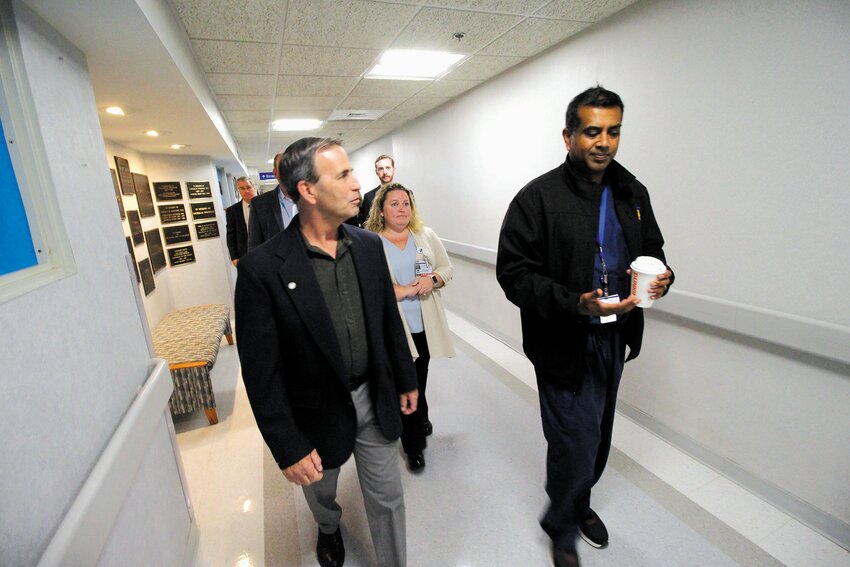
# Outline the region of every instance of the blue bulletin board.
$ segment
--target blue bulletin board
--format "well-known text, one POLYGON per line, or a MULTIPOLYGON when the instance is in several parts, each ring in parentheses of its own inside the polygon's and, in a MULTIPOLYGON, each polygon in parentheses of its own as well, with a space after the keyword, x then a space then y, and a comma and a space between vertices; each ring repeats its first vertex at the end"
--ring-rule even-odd
POLYGON ((2 122, 0 120, 0 132, 3 136, 4 143, 0 143, 0 275, 24 269, 36 265, 38 261, 35 250, 29 224, 17 179, 7 145, 5 133, 2 122))

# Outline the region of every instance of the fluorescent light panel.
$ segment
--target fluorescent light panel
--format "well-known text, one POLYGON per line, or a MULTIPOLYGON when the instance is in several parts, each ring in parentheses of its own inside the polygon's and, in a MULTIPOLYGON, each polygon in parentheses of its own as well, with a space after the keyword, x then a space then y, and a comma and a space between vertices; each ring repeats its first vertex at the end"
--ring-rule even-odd
POLYGON ((272 124, 272 129, 276 131, 304 131, 315 130, 321 127, 323 121, 316 119, 280 119, 274 121, 272 124))
POLYGON ((443 74, 451 67, 463 59, 465 55, 439 51, 413 50, 399 50, 387 50, 382 56, 380 61, 366 74, 366 78, 410 80, 425 80, 434 79, 443 74))

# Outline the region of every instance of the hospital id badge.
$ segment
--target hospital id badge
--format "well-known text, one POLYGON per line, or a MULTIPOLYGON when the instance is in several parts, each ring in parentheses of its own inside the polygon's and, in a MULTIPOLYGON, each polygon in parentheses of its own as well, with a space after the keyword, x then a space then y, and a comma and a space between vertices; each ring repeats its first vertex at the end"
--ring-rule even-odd
MULTIPOLYGON (((618 294, 608 296, 600 297, 599 301, 603 303, 619 303, 620 299, 618 294)), ((599 318, 602 325, 603 324, 614 322, 617 320, 617 314, 612 314, 614 315, 602 316, 599 318)))
POLYGON ((428 275, 433 273, 433 269, 426 259, 424 257, 424 249, 420 246, 417 250, 417 254, 418 258, 415 263, 415 275, 428 275))

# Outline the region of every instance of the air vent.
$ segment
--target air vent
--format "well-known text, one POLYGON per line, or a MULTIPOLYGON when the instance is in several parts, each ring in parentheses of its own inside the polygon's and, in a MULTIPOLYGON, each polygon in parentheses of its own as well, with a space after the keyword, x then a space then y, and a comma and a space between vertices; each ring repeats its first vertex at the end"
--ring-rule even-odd
POLYGON ((328 119, 328 121, 350 121, 354 120, 359 121, 373 121, 382 117, 387 111, 383 110, 337 110, 332 113, 328 119))

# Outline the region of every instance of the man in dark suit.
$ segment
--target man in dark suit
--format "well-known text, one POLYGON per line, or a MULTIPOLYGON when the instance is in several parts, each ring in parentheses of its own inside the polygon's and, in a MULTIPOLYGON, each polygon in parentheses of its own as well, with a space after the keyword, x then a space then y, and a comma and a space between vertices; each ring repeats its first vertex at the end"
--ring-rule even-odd
POLYGON ((380 182, 379 186, 367 192, 363 197, 358 215, 345 222, 358 226, 363 227, 368 219, 373 201, 379 189, 384 185, 391 183, 395 176, 394 161, 392 157, 384 154, 378 157, 375 162, 375 172, 380 182))
POLYGON ((279 185, 274 190, 260 195, 256 198, 252 206, 251 220, 249 224, 248 237, 248 250, 252 250, 273 236, 287 227, 298 212, 297 206, 282 188, 280 181, 281 177, 279 168, 282 152, 274 157, 274 173, 279 185))
POLYGON ((242 199, 226 209, 226 239, 231 261, 235 267, 248 250, 248 231, 247 224, 251 211, 251 203, 257 193, 253 183, 248 177, 239 177, 236 181, 236 186, 242 199))
POLYGON ((305 498, 319 526, 317 557, 322 567, 343 565, 344 548, 339 527, 341 510, 336 501, 336 485, 340 467, 354 454, 378 565, 398 567, 406 565, 405 514, 399 464, 398 438, 402 429, 401 415, 415 412, 418 394, 416 372, 408 349, 380 239, 376 235, 341 223, 357 212, 361 196, 347 154, 336 139, 304 138, 289 146, 281 159, 282 185, 301 208, 297 218, 284 230, 253 251, 238 266, 235 306, 243 380, 259 429, 287 480, 303 486, 305 498))

